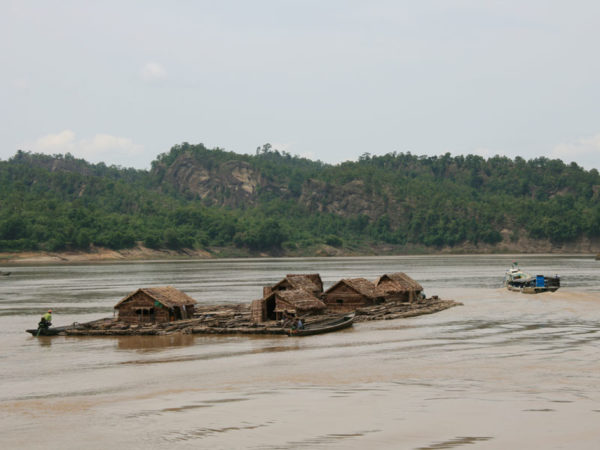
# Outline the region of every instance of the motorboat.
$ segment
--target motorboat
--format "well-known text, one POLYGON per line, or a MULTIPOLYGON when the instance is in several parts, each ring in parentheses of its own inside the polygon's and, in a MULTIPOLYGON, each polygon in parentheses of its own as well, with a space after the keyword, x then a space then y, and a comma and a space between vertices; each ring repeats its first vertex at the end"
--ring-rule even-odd
POLYGON ((538 275, 532 275, 520 269, 517 262, 513 262, 512 266, 505 273, 504 284, 508 290, 531 294, 546 292, 554 292, 560 288, 560 277, 557 275, 552 276, 538 275))

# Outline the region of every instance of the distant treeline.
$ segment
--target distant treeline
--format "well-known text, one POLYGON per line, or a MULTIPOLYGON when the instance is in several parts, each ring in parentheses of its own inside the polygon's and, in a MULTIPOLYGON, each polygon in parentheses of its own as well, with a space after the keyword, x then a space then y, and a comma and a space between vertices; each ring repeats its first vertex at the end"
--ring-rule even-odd
POLYGON ((368 244, 418 245, 433 248, 461 245, 465 242, 495 244, 502 240, 501 230, 508 230, 514 242, 521 236, 561 243, 600 236, 600 176, 597 170, 586 171, 575 163, 565 164, 561 160, 495 157, 487 159, 477 156, 418 156, 407 153, 392 153, 377 157, 366 153, 355 162, 330 165, 277 151, 267 144, 250 156, 184 143, 157 157, 149 171, 87 163, 68 154, 49 156, 20 151, 8 161, 0 161, 0 251, 89 249, 91 245, 119 249, 130 248, 140 241, 149 248, 194 249, 235 246, 255 251, 291 250, 321 244, 347 248, 368 244), (185 156, 210 173, 216 173, 232 161, 242 163, 260 179, 255 193, 241 201, 231 202, 235 192, 231 186, 213 187, 210 195, 199 196, 181 180, 173 182, 171 169, 185 156))

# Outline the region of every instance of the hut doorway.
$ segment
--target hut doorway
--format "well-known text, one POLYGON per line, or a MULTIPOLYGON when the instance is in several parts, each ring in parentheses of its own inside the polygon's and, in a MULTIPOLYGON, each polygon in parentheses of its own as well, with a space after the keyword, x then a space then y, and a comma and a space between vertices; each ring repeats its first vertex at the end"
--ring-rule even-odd
POLYGON ((181 320, 182 318, 182 312, 180 307, 176 306, 172 308, 172 320, 181 320))
POLYGON ((275 295, 270 295, 265 301, 266 314, 267 320, 276 320, 277 318, 277 314, 275 313, 276 301, 275 295))

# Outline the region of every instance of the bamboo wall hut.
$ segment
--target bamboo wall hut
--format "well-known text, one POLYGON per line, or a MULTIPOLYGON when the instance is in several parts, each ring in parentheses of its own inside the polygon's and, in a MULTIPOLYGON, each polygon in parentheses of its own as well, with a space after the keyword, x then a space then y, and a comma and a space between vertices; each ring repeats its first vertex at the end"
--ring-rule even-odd
POLYGON ((311 293, 301 289, 294 290, 274 291, 262 298, 263 299, 254 300, 251 305, 251 318, 254 323, 259 323, 271 320, 279 320, 286 316, 294 316, 305 315, 311 313, 322 313, 326 310, 326 305, 311 293))
POLYGON ((286 277, 276 284, 272 286, 265 286, 263 289, 263 297, 265 297, 274 291, 297 290, 302 289, 313 294, 314 296, 319 297, 323 292, 323 283, 319 274, 287 274, 286 277))
POLYGON ((381 276, 375 281, 376 291, 377 295, 384 297, 386 301, 393 301, 412 302, 420 297, 423 291, 423 287, 416 281, 404 273, 398 272, 397 273, 385 274, 381 276))
POLYGON ((114 309, 118 311, 118 320, 129 323, 160 323, 191 318, 194 312, 194 306, 197 302, 192 298, 183 292, 171 286, 162 287, 141 288, 129 294, 116 304, 114 309))
POLYGON ((385 300, 377 295, 374 284, 370 281, 364 278, 355 278, 351 279, 342 279, 324 292, 323 299, 327 307, 328 311, 337 312, 344 312, 353 311, 357 308, 382 302, 385 300))

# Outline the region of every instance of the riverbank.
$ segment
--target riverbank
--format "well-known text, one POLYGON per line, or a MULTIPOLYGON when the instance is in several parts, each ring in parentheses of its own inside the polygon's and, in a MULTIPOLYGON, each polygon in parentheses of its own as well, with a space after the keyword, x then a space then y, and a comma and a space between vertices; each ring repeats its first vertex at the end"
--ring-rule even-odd
POLYGON ((421 255, 512 254, 558 254, 562 255, 577 254, 594 256, 599 254, 600 242, 587 241, 556 246, 543 242, 521 240, 513 246, 504 243, 494 246, 485 244, 479 245, 466 244, 454 247, 434 248, 412 245, 399 246, 389 245, 363 245, 350 248, 338 248, 323 244, 300 249, 283 249, 267 252, 252 252, 247 249, 232 247, 217 247, 206 249, 183 249, 179 250, 163 249, 153 249, 138 245, 130 249, 115 250, 99 247, 93 247, 88 251, 74 251, 52 252, 41 251, 13 252, 0 252, 0 266, 54 263, 71 263, 156 260, 246 258, 277 257, 349 257, 372 256, 421 255))

